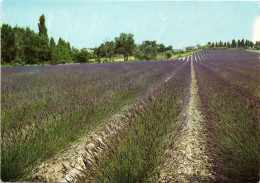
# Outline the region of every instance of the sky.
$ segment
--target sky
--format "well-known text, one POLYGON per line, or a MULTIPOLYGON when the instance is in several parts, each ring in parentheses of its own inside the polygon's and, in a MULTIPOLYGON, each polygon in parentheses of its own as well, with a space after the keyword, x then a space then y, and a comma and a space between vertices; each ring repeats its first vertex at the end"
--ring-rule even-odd
POLYGON ((122 32, 134 34, 135 43, 140 43, 145 40, 155 40, 166 45, 173 45, 173 48, 178 49, 198 44, 204 45, 209 41, 213 42, 220 41, 230 41, 234 38, 239 39, 243 38, 255 41, 260 39, 260 6, 258 1, 241 1, 237 2, 233 1, 162 1, 114 1, 105 0, 101 1, 87 0, 2 0, 1 5, 1 24, 7 23, 13 26, 29 27, 38 33, 38 25, 39 17, 44 13, 46 20, 46 25, 49 37, 54 37, 56 43, 60 37, 71 43, 71 45, 77 48, 92 48, 107 40, 113 40, 122 32))

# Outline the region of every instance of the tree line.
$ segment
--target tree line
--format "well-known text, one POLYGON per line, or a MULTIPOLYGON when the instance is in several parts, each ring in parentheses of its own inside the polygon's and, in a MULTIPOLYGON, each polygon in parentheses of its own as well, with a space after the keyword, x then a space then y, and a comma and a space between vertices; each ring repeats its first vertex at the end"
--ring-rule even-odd
POLYGON ((122 33, 118 36, 120 37, 115 37, 114 41, 106 41, 99 46, 93 49, 93 52, 95 56, 96 60, 96 61, 101 62, 100 58, 105 58, 105 62, 109 62, 113 61, 115 56, 118 55, 123 55, 125 61, 129 60, 129 56, 133 56, 141 60, 154 60, 158 54, 162 54, 165 55, 165 58, 168 59, 171 57, 174 52, 172 46, 166 46, 163 44, 157 44, 156 41, 152 41, 148 40, 144 41, 140 44, 136 44, 134 39, 134 35, 132 34, 122 33))
MULTIPOLYGON (((172 46, 165 46, 164 44, 160 44, 155 41, 146 40, 139 44, 135 44, 134 35, 129 33, 122 33, 113 40, 109 40, 105 41, 95 48, 89 49, 84 48, 82 49, 71 47, 70 43, 61 38, 56 43, 53 37, 49 38, 45 24, 45 16, 41 14, 38 24, 38 32, 33 31, 29 27, 23 28, 17 26, 13 27, 7 24, 3 24, 1 27, 1 58, 2 64, 20 65, 31 64, 45 64, 75 63, 88 63, 90 60, 98 62, 113 62, 116 56, 117 57, 123 56, 124 61, 128 61, 131 55, 140 60, 155 60, 159 54, 165 59, 170 59, 174 53, 172 46)), ((260 41, 257 41, 255 44, 251 41, 243 39, 237 41, 234 39, 230 42, 225 42, 221 41, 217 42, 210 42, 201 48, 211 49, 234 48, 255 48, 260 49, 260 41)))
POLYGON ((238 39, 237 42, 234 38, 231 42, 227 41, 229 42, 218 41, 220 42, 207 42, 209 43, 205 46, 208 48, 223 48, 221 47, 230 48, 255 48, 260 49, 260 41, 258 41, 254 44, 252 41, 243 39, 242 40, 238 39))
POLYGON ((16 64, 40 64, 46 62, 52 64, 63 63, 72 61, 72 50, 69 42, 67 42, 60 37, 57 44, 56 44, 53 37, 49 38, 47 33, 47 29, 45 25, 45 16, 41 15, 39 19, 38 28, 38 33, 30 29, 29 27, 23 28, 17 26, 13 27, 7 24, 3 24, 1 27, 1 58, 2 64, 11 64, 15 65, 16 64))
POLYGON ((125 61, 129 60, 129 56, 134 56, 139 59, 144 60, 154 60, 158 54, 163 54, 166 58, 170 58, 174 52, 171 46, 166 46, 163 44, 157 44, 156 41, 150 41, 148 40, 144 41, 140 44, 136 44, 134 38, 133 34, 122 33, 112 41, 106 41, 95 48, 89 49, 84 48, 82 49, 78 49, 71 47, 70 43, 61 38, 56 43, 53 37, 49 38, 47 28, 45 24, 45 16, 41 14, 38 24, 38 32, 33 31, 28 27, 24 28, 16 26, 14 27, 4 23, 1 27, 1 58, 2 64, 20 65, 31 64, 55 64, 75 62, 86 63, 91 59, 101 63, 101 58, 105 58, 104 62, 110 62, 114 61, 115 56, 123 56, 125 61))

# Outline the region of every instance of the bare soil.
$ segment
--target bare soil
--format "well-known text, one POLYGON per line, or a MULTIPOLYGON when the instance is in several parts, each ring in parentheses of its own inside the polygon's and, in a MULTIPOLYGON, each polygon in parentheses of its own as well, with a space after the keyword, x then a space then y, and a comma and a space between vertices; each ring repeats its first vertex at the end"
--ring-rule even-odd
POLYGON ((191 87, 190 91, 191 91, 190 101, 186 111, 183 115, 186 116, 186 122, 180 132, 175 137, 174 142, 171 148, 166 150, 167 157, 165 161, 165 168, 160 175, 159 182, 211 182, 214 180, 214 176, 212 174, 212 166, 209 162, 209 158, 206 152, 206 138, 203 115, 201 114, 200 107, 200 99, 198 93, 198 88, 192 61, 192 76, 191 87))

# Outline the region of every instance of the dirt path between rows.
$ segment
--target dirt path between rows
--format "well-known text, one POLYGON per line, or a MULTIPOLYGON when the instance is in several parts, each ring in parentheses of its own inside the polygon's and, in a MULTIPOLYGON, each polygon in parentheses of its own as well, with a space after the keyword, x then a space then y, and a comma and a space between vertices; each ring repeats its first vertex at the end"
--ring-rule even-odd
MULTIPOLYGON (((84 165, 82 155, 87 156, 87 152, 86 149, 90 150, 95 148, 94 142, 99 140, 102 144, 102 139, 106 139, 109 138, 119 130, 122 129, 127 120, 127 117, 130 112, 132 108, 143 108, 143 101, 141 100, 132 105, 123 107, 119 113, 114 115, 113 117, 106 122, 103 122, 98 126, 83 137, 78 140, 70 145, 70 146, 53 157, 44 161, 34 169, 28 177, 28 179, 33 181, 50 182, 66 182, 73 181, 73 176, 80 174, 81 170, 84 165)), ((174 76, 173 72, 169 77, 164 80, 164 84, 165 83, 174 76)), ((91 155, 88 156, 91 157, 91 155)))
POLYGON ((27 179, 35 181, 52 182, 67 182, 72 180, 71 177, 79 173, 82 166, 83 166, 83 162, 82 155, 86 155, 86 149, 90 149, 94 148, 94 140, 98 140, 102 142, 102 138, 109 138, 116 131, 122 128, 125 125, 121 122, 128 120, 125 119, 131 108, 142 107, 140 104, 135 103, 135 104, 128 106, 123 107, 120 113, 116 114, 110 119, 106 122, 103 122, 93 130, 83 137, 73 143, 65 150, 51 158, 43 162, 34 169, 31 174, 27 179))
POLYGON ((191 62, 192 69, 191 74, 192 79, 190 89, 191 94, 190 96, 190 100, 184 115, 186 119, 186 123, 178 134, 174 141, 172 148, 167 150, 168 156, 169 158, 165 159, 167 169, 163 170, 160 176, 159 182, 211 182, 214 180, 214 176, 212 174, 212 166, 209 162, 209 158, 206 153, 206 137, 204 125, 204 119, 201 113, 200 108, 200 99, 198 93, 198 88, 197 84, 194 70, 193 66, 193 62, 191 62))

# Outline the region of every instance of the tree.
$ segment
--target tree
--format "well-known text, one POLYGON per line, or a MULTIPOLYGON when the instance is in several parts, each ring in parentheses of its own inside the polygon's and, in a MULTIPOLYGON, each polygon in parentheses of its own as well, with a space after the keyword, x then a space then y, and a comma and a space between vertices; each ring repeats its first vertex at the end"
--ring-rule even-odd
POLYGON ((53 49, 56 45, 55 41, 53 37, 51 37, 50 42, 50 48, 53 49))
POLYGON ((159 44, 158 47, 158 52, 165 52, 166 51, 165 46, 164 44, 159 44))
POLYGON ((230 48, 231 48, 231 46, 230 42, 227 42, 227 47, 230 48))
POLYGON ((245 46, 245 42, 243 38, 241 41, 241 47, 244 48, 245 46))
POLYGON ((120 36, 115 38, 115 52, 118 54, 123 54, 124 56, 124 60, 127 61, 129 56, 133 54, 135 48, 134 37, 133 39, 133 34, 131 34, 121 33, 120 36))
POLYGON ((115 43, 112 41, 107 41, 105 42, 104 43, 101 49, 102 49, 103 52, 106 59, 106 62, 109 57, 109 61, 111 61, 114 55, 115 49, 115 43))
POLYGON ((237 47, 240 48, 241 46, 241 42, 239 38, 238 40, 237 47))
POLYGON ((55 49, 56 45, 55 41, 53 37, 51 37, 50 42, 50 60, 54 59, 53 58, 53 54, 55 53, 53 53, 55 49))
POLYGON ((15 56, 15 39, 14 32, 11 26, 7 24, 3 24, 1 27, 1 59, 3 63, 11 63, 15 56))
POLYGON ((38 28, 39 32, 38 35, 40 36, 44 36, 48 37, 47 33, 47 29, 45 25, 45 18, 44 14, 42 14, 39 19, 38 28))
POLYGON ((223 47, 223 42, 221 40, 219 43, 219 47, 223 47))
POLYGON ((245 46, 248 47, 250 46, 250 44, 249 40, 246 40, 245 42, 245 46))
POLYGON ((44 14, 40 16, 38 26, 38 31, 39 29, 38 35, 40 36, 39 39, 39 57, 40 61, 45 61, 50 60, 51 56, 51 51, 49 47, 49 41, 47 33, 47 29, 45 25, 45 18, 44 14))
POLYGON ((170 59, 172 56, 174 52, 172 51, 168 51, 168 49, 165 53, 165 55, 166 59, 170 59))
POLYGON ((72 61, 72 55, 70 47, 70 45, 61 38, 60 37, 57 45, 54 49, 53 52, 52 64, 54 64, 70 62, 72 61))
POLYGON ((28 27, 26 29, 16 26, 13 28, 7 24, 3 24, 1 27, 1 34, 2 32, 1 41, 1 58, 3 63, 20 64, 25 64, 23 63, 32 64, 38 64, 43 61, 47 61, 52 60, 52 64, 55 59, 54 58, 60 59, 63 61, 71 61, 71 52, 70 43, 60 39, 57 47, 53 38, 49 41, 48 35, 47 33, 47 29, 45 25, 45 19, 44 15, 40 15, 38 26, 39 30, 38 33, 35 32, 28 27))
POLYGON ((73 49, 72 54, 73 52, 73 58, 74 62, 87 63, 88 63, 90 55, 91 54, 87 51, 88 50, 84 48, 80 50, 80 51, 76 49, 73 49))
POLYGON ((146 40, 148 41, 143 41, 141 45, 138 48, 136 53, 136 57, 138 57, 140 59, 151 60, 156 58, 157 54, 157 46, 156 41, 150 41, 146 40))
POLYGON ((39 60, 39 35, 32 30, 28 27, 27 27, 25 31, 24 49, 25 55, 26 56, 25 59, 26 63, 31 64, 38 64, 39 60))
POLYGON ((51 51, 49 45, 49 41, 47 37, 45 36, 39 36, 39 57, 40 61, 46 61, 50 60, 51 56, 51 51))
POLYGON ((235 40, 233 38, 231 46, 232 48, 236 48, 237 44, 235 40))
POLYGON ((250 41, 250 47, 252 48, 254 45, 252 41, 250 41))
POLYGON ((98 47, 94 48, 93 52, 94 52, 96 62, 99 62, 100 64, 102 55, 101 46, 98 47))

